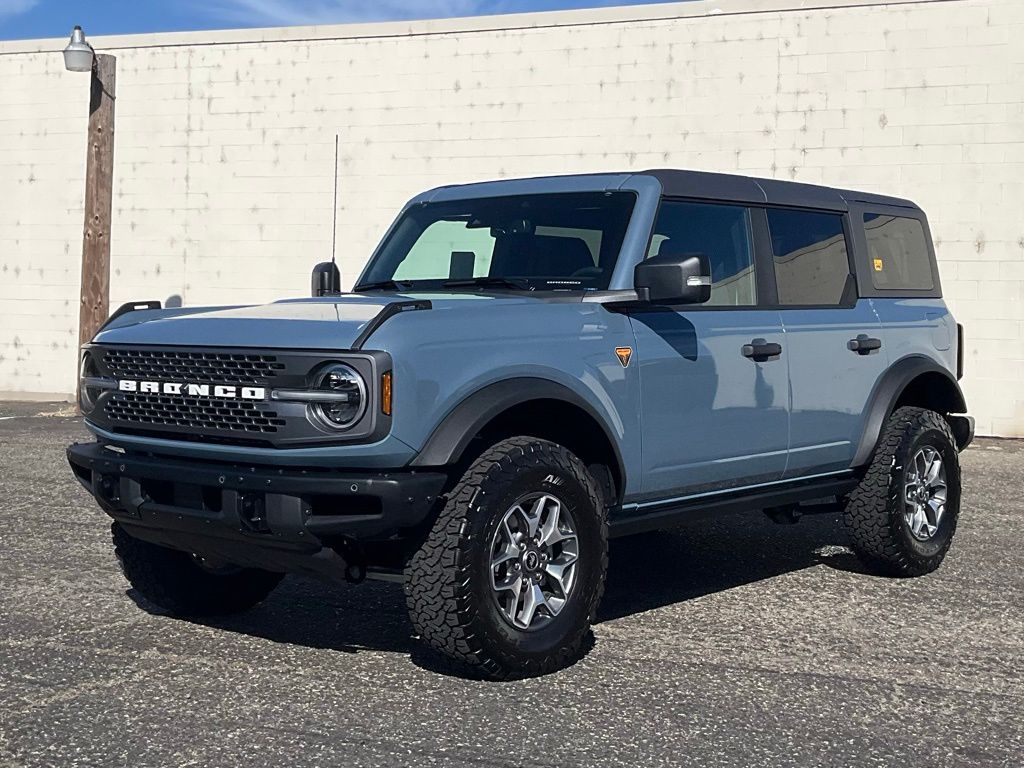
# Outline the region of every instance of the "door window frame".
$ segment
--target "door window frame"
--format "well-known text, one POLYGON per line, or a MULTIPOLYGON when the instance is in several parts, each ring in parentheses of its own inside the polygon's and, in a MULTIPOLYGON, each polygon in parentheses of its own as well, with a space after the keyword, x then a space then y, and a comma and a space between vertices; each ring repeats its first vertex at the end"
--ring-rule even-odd
POLYGON ((853 230, 849 211, 845 211, 820 207, 802 207, 787 205, 762 204, 757 206, 760 223, 760 237, 757 244, 757 256, 762 264, 766 289, 766 308, 782 310, 816 310, 827 309, 838 310, 855 308, 862 295, 856 266, 857 262, 854 250, 853 230), (832 215, 840 218, 845 245, 849 274, 840 302, 819 304, 781 304, 778 297, 778 285, 775 267, 775 255, 768 220, 768 210, 774 210, 791 212, 832 215), (850 297, 846 297, 851 280, 854 289, 850 297))
MULTIPOLYGON (((761 248, 759 241, 757 205, 739 200, 726 200, 711 198, 663 195, 659 201, 644 253, 644 261, 648 258, 655 233, 654 229, 665 203, 685 203, 723 206, 747 209, 751 254, 753 260, 756 298, 755 303, 744 305, 727 305, 685 304, 671 305, 672 309, 678 312, 703 311, 739 311, 762 310, 773 307, 768 303, 772 294, 766 293, 766 285, 764 277, 764 266, 759 255, 761 248)), ((771 284, 774 292, 774 279, 771 284)))
MULTIPOLYGON (((859 260, 854 249, 859 245, 854 234, 856 230, 852 225, 851 210, 840 210, 821 207, 803 207, 791 205, 774 205, 770 203, 685 196, 663 195, 659 202, 644 251, 644 260, 648 257, 655 233, 654 229, 664 203, 689 203, 747 208, 750 228, 752 254, 754 261, 755 286, 757 298, 756 303, 748 305, 716 305, 696 304, 674 305, 675 311, 718 311, 852 309, 864 295, 857 265, 859 260), (778 210, 836 215, 841 218, 849 271, 854 287, 853 296, 844 302, 834 304, 800 305, 779 303, 774 252, 768 224, 768 210, 778 210)), ((928 231, 925 223, 926 236, 928 231)))

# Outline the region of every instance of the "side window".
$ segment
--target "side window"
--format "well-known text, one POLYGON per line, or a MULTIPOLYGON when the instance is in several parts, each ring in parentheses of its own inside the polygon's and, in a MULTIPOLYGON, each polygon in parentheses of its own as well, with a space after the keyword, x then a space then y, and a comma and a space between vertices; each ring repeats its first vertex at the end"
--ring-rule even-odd
POLYGON ((394 280, 434 279, 444 275, 461 278, 487 276, 494 247, 494 240, 488 228, 468 228, 466 221, 450 220, 440 220, 433 223, 424 230, 395 271, 394 280))
POLYGON ((934 283, 926 236, 921 221, 912 218, 866 213, 863 218, 871 265, 872 282, 875 288, 931 291, 934 287, 934 283))
POLYGON ((713 306, 754 306, 757 302, 757 296, 749 211, 743 206, 667 201, 663 201, 657 217, 648 257, 670 254, 704 253, 710 261, 713 281, 710 300, 706 304, 713 306))
POLYGON ((851 274, 841 214, 777 209, 768 209, 767 215, 774 256, 774 265, 778 290, 779 303, 783 305, 836 306, 841 305, 851 274))

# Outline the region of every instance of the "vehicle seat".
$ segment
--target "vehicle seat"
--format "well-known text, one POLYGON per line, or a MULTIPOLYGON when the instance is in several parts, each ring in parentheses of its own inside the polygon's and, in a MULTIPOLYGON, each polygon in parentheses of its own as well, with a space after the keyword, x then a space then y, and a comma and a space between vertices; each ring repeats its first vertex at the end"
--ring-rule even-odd
POLYGON ((538 277, 570 277, 580 270, 594 267, 594 262, 590 249, 582 238, 541 235, 528 235, 516 234, 500 239, 495 245, 491 274, 500 275, 538 277))

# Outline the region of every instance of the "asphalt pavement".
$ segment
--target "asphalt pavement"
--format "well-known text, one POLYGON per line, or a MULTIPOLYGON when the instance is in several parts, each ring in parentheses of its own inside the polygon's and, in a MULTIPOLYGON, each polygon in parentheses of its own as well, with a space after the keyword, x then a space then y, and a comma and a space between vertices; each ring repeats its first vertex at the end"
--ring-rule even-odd
POLYGON ((129 590, 112 556, 107 519, 71 477, 62 453, 67 442, 88 439, 79 419, 31 414, 61 412, 58 406, 0 404, 0 709, 0 766, 605 766, 1021 766, 1024 760, 1024 442, 981 440, 964 454, 965 506, 952 552, 939 572, 919 579, 891 580, 863 573, 835 516, 807 517, 796 526, 776 526, 757 512, 612 542, 608 589, 588 656, 567 671, 511 684, 462 679, 446 670, 413 639, 398 583, 337 586, 290 577, 262 605, 238 617, 201 623, 170 619, 129 590))

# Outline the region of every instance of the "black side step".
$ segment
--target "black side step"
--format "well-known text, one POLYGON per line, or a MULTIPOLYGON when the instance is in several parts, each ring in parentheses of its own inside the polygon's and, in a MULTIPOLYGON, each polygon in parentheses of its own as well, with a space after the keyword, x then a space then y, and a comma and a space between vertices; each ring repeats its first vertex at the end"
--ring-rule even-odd
POLYGON ((794 481, 756 489, 685 498, 646 505, 629 510, 620 509, 609 521, 609 537, 623 536, 671 527, 691 520, 720 517, 725 514, 793 505, 801 501, 843 495, 853 490, 858 481, 853 472, 828 477, 794 481))

